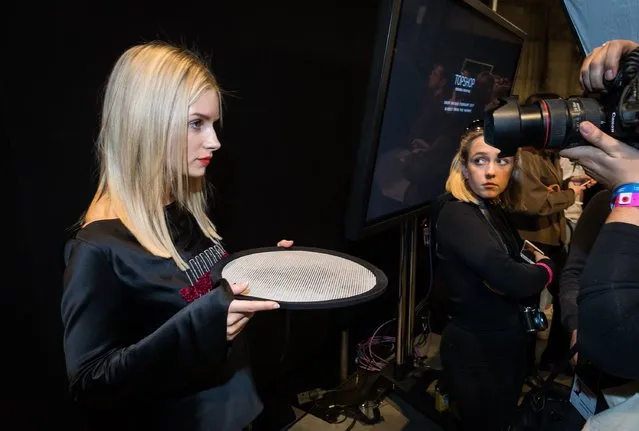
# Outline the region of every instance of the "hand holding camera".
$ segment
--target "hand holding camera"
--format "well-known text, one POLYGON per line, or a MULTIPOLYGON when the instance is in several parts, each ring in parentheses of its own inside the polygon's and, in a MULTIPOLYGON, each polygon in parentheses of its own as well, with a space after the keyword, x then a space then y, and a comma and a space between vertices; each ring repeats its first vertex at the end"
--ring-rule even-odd
POLYGON ((639 149, 639 103, 638 99, 639 87, 639 44, 631 41, 611 41, 594 51, 585 61, 580 78, 587 89, 601 91, 596 98, 582 97, 543 99, 531 104, 521 105, 513 98, 501 98, 498 106, 486 112, 485 125, 485 139, 488 144, 498 148, 504 156, 512 156, 522 147, 559 151, 593 142, 582 131, 594 139, 595 135, 588 131, 587 123, 600 128, 607 134, 634 147, 639 149))
POLYGON ((585 122, 580 125, 580 133, 591 146, 580 146, 560 151, 561 155, 577 162, 584 167, 586 172, 608 187, 612 189, 621 184, 634 183, 639 182, 639 150, 632 147, 609 136, 589 122, 585 122))
MULTIPOLYGON (((580 134, 586 142, 592 145, 572 148, 561 151, 561 155, 577 162, 590 174, 612 189, 621 184, 639 182, 639 150, 623 143, 604 133, 593 124, 589 122, 582 122, 579 127, 580 134)), ((601 91, 608 87, 610 82, 618 75, 622 59, 639 50, 639 43, 628 40, 612 40, 595 49, 584 61, 581 68, 580 81, 583 87, 590 91, 601 91)), ((629 102, 635 106, 639 104, 637 97, 637 67, 628 77, 633 79, 629 85, 629 102)))
POLYGON ((628 40, 612 40, 593 50, 586 58, 582 64, 580 75, 580 82, 583 88, 589 91, 601 91, 605 89, 605 81, 612 81, 619 72, 619 65, 622 57, 629 54, 634 50, 639 48, 639 43, 628 40))

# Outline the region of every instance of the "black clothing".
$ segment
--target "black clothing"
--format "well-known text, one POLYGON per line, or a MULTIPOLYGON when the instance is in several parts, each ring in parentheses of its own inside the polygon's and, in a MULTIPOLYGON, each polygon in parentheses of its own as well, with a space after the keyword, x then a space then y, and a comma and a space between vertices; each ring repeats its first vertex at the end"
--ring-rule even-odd
MULTIPOLYGON (((461 328, 467 326, 472 330, 506 329, 520 322, 519 300, 530 297, 542 290, 548 280, 548 271, 543 267, 526 263, 519 256, 521 241, 516 231, 509 226, 505 212, 497 206, 487 206, 497 225, 502 241, 475 204, 454 201, 446 203, 439 214, 437 226, 438 252, 444 256, 443 265, 447 281, 447 289, 451 304, 451 315, 461 328), (505 242, 509 251, 504 250, 501 241, 505 242)), ((552 268, 552 263, 548 260, 544 261, 552 268)))
POLYGON ((586 205, 573 234, 566 263, 560 275, 560 299, 562 311, 562 322, 569 332, 576 330, 578 326, 577 298, 579 291, 581 276, 585 268, 586 262, 594 243, 610 212, 610 201, 613 194, 608 190, 602 190, 591 198, 590 202, 586 205))
POLYGON ((505 430, 512 421, 525 377, 525 335, 520 326, 501 330, 481 331, 472 331, 460 328, 452 322, 444 329, 440 350, 440 355, 443 365, 444 389, 448 392, 459 408, 461 422, 466 430, 483 431, 505 430))
POLYGON ((165 211, 176 247, 190 267, 184 272, 170 259, 154 256, 145 250, 126 227, 117 219, 96 221, 79 230, 67 244, 65 251, 64 289, 61 310, 64 327, 64 346, 71 394, 87 417, 87 429, 222 430, 239 430, 251 422, 261 411, 262 406, 252 382, 242 340, 226 343, 226 323, 228 308, 234 296, 229 288, 211 277, 211 267, 226 254, 220 244, 204 237, 191 215, 179 210, 176 205, 169 205, 165 211))
POLYGON ((582 277, 578 299, 579 323, 578 348, 582 355, 603 371, 619 377, 639 380, 639 226, 619 222, 605 224, 598 235, 586 264, 582 277))
MULTIPOLYGON (((561 324, 562 320, 563 312, 559 295, 559 280, 561 272, 567 258, 567 253, 564 247, 545 247, 541 244, 540 248, 553 262, 557 273, 548 287, 548 290, 552 296, 553 316, 548 335, 546 346, 540 357, 539 367, 542 369, 550 369, 553 365, 558 364, 562 367, 561 362, 564 361, 570 347, 570 332, 561 324)), ((564 367, 563 372, 567 374, 572 373, 571 369, 564 367)), ((536 304, 539 304, 540 295, 536 295, 536 304)))
MULTIPOLYGON (((444 370, 444 386, 448 388, 452 401, 457 403, 462 420, 469 429, 478 429, 479 424, 493 431, 505 429, 514 411, 524 380, 525 334, 521 318, 520 301, 542 290, 549 279, 548 271, 542 266, 525 263, 519 256, 522 242, 516 230, 511 227, 506 214, 501 207, 485 203, 491 224, 477 205, 455 201, 445 203, 437 216, 436 236, 438 252, 444 272, 451 313, 451 321, 443 331, 442 342, 442 363, 444 370)), ((552 269, 552 263, 545 259, 546 264, 552 269)))

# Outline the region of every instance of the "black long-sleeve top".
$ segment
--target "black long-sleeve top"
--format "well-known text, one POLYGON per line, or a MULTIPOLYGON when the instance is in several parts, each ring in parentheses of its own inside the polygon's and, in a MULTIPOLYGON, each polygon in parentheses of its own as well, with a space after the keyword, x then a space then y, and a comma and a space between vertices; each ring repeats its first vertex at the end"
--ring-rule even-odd
MULTIPOLYGON (((447 292, 451 302, 451 313, 453 321, 459 326, 472 330, 494 330, 510 328, 521 324, 520 301, 541 291, 549 281, 549 272, 545 267, 524 262, 519 256, 522 241, 517 232, 509 223, 507 214, 500 206, 487 204, 487 208, 493 220, 494 228, 476 204, 453 201, 444 204, 437 217, 437 233, 438 251, 443 258, 447 292)), ((542 262, 552 270, 552 262, 546 259, 542 262)))
POLYGON ((571 332, 578 329, 578 315, 577 298, 579 293, 581 277, 586 265, 586 262, 597 237, 610 213, 610 202, 612 194, 609 190, 602 190, 594 195, 584 209, 571 238, 569 254, 560 276, 560 294, 562 323, 571 332))
POLYGON ((582 355, 602 370, 616 376, 631 379, 639 379, 639 227, 630 224, 615 222, 604 225, 594 244, 582 276, 580 292, 578 297, 579 323, 578 348, 582 355))
POLYGON ((262 407, 251 379, 241 339, 229 344, 226 339, 226 323, 228 308, 233 296, 227 285, 219 284, 211 275, 211 269, 226 253, 221 245, 206 238, 191 215, 179 210, 175 204, 166 208, 167 218, 178 250, 191 268, 182 272, 172 260, 151 255, 137 241, 126 227, 117 219, 96 221, 79 230, 66 245, 64 283, 61 311, 64 328, 64 348, 71 395, 86 417, 87 429, 238 430, 244 427, 257 416, 262 407))

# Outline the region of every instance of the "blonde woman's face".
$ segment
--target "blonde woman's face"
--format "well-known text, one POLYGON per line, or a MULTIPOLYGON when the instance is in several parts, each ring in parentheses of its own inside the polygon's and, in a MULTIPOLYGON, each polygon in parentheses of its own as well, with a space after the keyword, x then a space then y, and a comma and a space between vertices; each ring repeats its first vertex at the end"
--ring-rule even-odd
POLYGON ((200 95, 200 97, 190 106, 189 110, 187 144, 187 153, 188 173, 190 177, 201 177, 205 175, 206 168, 210 163, 214 152, 221 147, 214 124, 218 122, 220 117, 219 106, 219 99, 216 91, 212 90, 208 90, 200 95))
POLYGON ((500 196, 508 186, 512 173, 514 161, 514 157, 499 157, 500 150, 485 143, 483 137, 478 137, 471 144, 468 160, 463 169, 463 174, 466 179, 471 190, 478 196, 485 199, 494 199, 500 196))

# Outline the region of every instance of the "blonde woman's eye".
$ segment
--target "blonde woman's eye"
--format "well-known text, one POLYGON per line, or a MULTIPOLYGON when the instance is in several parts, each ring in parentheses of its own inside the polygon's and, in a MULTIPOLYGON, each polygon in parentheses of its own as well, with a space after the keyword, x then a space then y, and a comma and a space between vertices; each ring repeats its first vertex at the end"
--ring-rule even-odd
POLYGON ((476 165, 482 165, 486 163, 486 159, 484 157, 481 157, 473 159, 473 163, 476 165))
POLYGON ((498 164, 502 166, 506 166, 511 164, 511 160, 509 159, 505 159, 505 158, 503 159, 498 159, 498 164))
POLYGON ((193 120, 189 122, 189 127, 193 129, 198 130, 202 127, 203 121, 200 119, 196 119, 198 120, 193 120))

